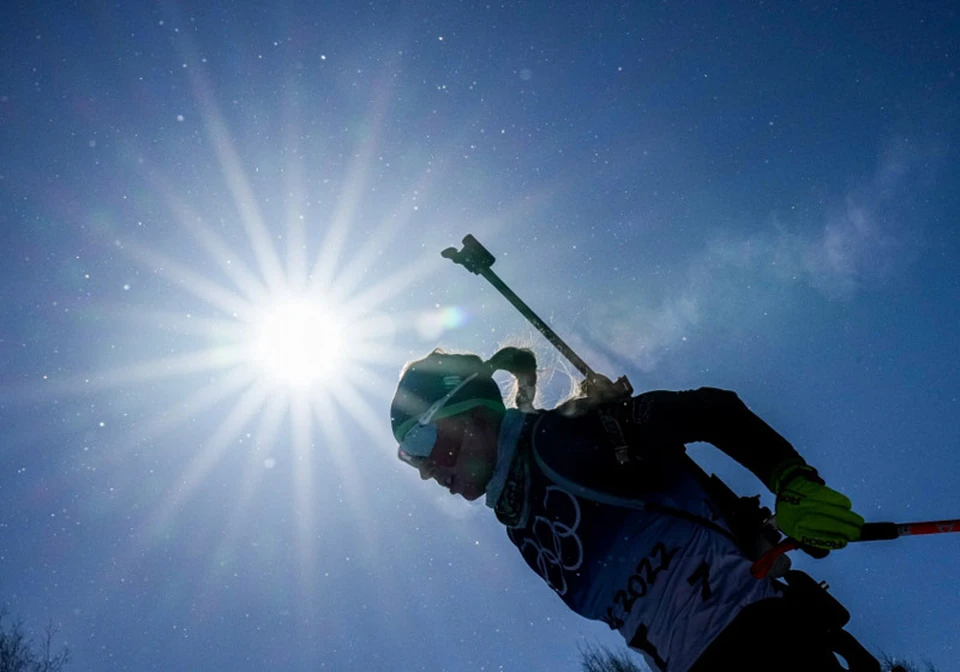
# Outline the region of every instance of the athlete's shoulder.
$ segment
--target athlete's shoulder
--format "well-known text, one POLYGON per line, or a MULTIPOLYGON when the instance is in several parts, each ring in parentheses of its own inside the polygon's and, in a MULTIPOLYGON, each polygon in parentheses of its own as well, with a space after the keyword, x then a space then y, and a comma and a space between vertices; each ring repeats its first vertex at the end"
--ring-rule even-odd
POLYGON ((633 466, 621 464, 618 460, 613 440, 597 411, 573 417, 561 413, 545 412, 532 425, 530 440, 533 465, 538 469, 552 482, 578 488, 630 497, 638 495, 640 482, 633 466))

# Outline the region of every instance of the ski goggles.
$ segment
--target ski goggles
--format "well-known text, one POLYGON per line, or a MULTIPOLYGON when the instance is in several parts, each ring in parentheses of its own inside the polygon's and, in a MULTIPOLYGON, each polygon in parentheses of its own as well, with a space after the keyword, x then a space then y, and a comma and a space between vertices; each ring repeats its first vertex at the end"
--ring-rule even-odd
POLYGON ((404 436, 398 448, 398 456, 400 460, 418 469, 427 460, 441 466, 452 466, 456 461, 459 454, 459 446, 446 450, 438 450, 439 427, 434 421, 438 413, 449 401, 456 394, 479 374, 474 373, 463 380, 440 399, 433 403, 418 419, 417 423, 404 436))

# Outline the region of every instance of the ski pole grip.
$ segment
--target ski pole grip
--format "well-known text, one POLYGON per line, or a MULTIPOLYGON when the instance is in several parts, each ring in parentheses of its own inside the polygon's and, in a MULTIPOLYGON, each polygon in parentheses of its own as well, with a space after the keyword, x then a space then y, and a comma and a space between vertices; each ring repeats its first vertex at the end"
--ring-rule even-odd
POLYGON ((474 274, 484 274, 485 271, 489 271, 495 262, 495 258, 473 235, 469 234, 462 239, 463 247, 460 251, 453 247, 444 249, 440 254, 445 258, 451 259, 455 263, 461 265, 474 274))
POLYGON ((860 541, 891 540, 898 538, 900 536, 897 524, 892 522, 879 522, 877 523, 865 523, 861 529, 860 541))

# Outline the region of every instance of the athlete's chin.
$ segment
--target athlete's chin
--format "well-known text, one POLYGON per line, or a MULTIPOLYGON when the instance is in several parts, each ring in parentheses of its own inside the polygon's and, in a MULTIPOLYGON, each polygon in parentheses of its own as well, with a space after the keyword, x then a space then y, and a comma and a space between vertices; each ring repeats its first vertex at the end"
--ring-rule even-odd
POLYGON ((456 493, 468 501, 474 501, 480 498, 484 493, 482 490, 470 489, 456 493))

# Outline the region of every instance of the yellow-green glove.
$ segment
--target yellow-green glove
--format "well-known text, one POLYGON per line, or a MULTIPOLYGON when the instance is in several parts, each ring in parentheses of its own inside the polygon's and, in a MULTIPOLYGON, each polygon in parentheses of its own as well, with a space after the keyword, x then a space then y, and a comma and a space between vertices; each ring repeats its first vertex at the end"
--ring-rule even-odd
POLYGON ((814 469, 805 465, 798 465, 786 471, 777 483, 776 518, 778 527, 786 535, 804 544, 823 549, 842 549, 848 542, 859 540, 864 519, 851 510, 851 501, 844 495, 826 486, 814 469))

